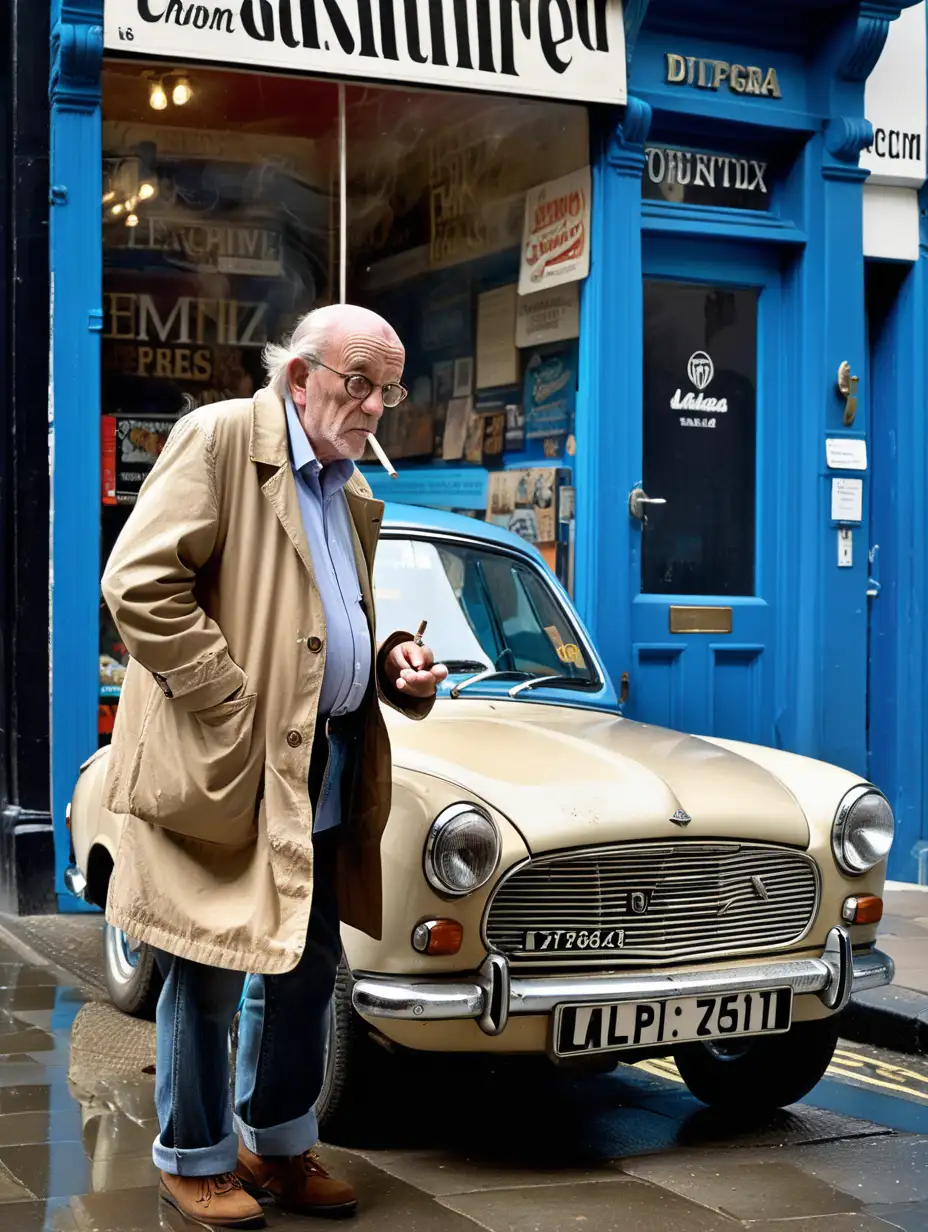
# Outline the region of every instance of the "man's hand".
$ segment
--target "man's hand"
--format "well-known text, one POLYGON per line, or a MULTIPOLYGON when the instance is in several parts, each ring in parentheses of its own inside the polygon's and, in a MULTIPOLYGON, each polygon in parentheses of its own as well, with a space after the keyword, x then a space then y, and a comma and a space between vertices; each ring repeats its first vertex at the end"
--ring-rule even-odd
POLYGON ((434 664, 434 654, 429 647, 417 645, 414 641, 406 641, 395 647, 386 658, 383 669, 389 682, 399 691, 407 693, 413 698, 426 699, 435 696, 438 684, 447 678, 449 670, 442 664, 434 664))

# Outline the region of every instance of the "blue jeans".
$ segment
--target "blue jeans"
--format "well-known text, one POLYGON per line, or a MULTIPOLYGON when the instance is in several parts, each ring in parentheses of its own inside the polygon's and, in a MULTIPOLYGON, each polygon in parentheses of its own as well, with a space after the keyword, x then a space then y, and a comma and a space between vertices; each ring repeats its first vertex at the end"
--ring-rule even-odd
POLYGON ((254 975, 206 966, 163 953, 157 957, 166 981, 157 1008, 156 1108, 161 1131, 152 1149, 155 1166, 169 1174, 205 1177, 235 1170, 239 1135, 250 1150, 265 1156, 297 1156, 313 1146, 319 1137, 314 1105, 322 1087, 329 1008, 341 953, 335 865, 340 834, 337 828, 314 837, 313 895, 305 950, 296 969, 281 975, 254 975), (234 1102, 229 1095, 228 1032, 241 999, 234 1102))

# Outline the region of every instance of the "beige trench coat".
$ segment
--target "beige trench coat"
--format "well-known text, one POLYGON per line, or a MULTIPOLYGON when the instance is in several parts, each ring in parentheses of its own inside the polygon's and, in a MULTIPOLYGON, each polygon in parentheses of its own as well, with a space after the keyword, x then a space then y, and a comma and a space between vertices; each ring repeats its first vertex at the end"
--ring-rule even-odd
MULTIPOLYGON (((131 657, 120 701, 103 799, 107 809, 127 815, 107 903, 108 922, 141 941, 204 964, 263 973, 282 973, 296 966, 304 947, 312 896, 313 856, 308 774, 326 653, 325 620, 302 523, 290 460, 285 409, 278 395, 265 388, 251 400, 230 401, 194 411, 176 424, 112 552, 103 580, 103 594, 131 657)), ((392 754, 376 690, 370 689, 362 709, 358 785, 343 832, 339 871, 340 904, 343 921, 379 939, 381 924, 380 840, 390 809, 392 754)), ((374 639, 371 572, 383 509, 357 471, 345 487, 353 523, 360 584, 374 639)), ((409 633, 397 633, 381 646, 374 666, 381 697, 414 717, 424 717, 432 703, 411 701, 388 686, 382 671, 385 655, 409 633)))

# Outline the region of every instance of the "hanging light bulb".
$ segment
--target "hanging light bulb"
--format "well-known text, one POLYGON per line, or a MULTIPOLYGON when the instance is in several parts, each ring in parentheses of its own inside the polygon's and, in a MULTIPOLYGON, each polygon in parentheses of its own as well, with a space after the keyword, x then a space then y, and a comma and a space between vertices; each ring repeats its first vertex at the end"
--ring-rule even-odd
POLYGON ((138 216, 134 213, 129 213, 125 220, 125 225, 130 228, 138 227, 139 221, 138 216))
POLYGON ((155 196, 157 190, 155 184, 147 181, 140 184, 138 193, 140 200, 148 200, 155 196))
POLYGON ((123 203, 118 202, 111 207, 111 212, 114 216, 118 216, 123 213, 125 207, 124 207, 123 203))
POLYGON ((102 203, 105 205, 110 204, 115 198, 115 191, 111 190, 104 193, 102 199, 102 203))
POLYGON ((153 82, 150 90, 149 103, 151 108, 158 111, 166 110, 168 103, 168 99, 162 83, 160 81, 153 82))
POLYGON ((180 106, 184 106, 191 100, 193 93, 190 83, 187 78, 180 78, 174 86, 172 93, 172 98, 175 105, 180 106))

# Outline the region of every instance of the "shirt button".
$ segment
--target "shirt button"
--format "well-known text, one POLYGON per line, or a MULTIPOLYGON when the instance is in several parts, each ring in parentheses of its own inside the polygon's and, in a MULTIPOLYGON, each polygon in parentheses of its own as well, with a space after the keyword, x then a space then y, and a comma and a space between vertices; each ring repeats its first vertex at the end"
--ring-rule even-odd
POLYGON ((290 747, 293 748, 299 747, 302 743, 302 736, 300 732, 295 730, 290 730, 287 734, 287 742, 290 747))
POLYGON ((317 654, 321 651, 323 645, 322 641, 319 637, 314 635, 309 638, 307 642, 307 647, 312 653, 317 654))

